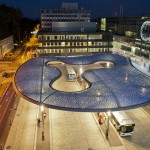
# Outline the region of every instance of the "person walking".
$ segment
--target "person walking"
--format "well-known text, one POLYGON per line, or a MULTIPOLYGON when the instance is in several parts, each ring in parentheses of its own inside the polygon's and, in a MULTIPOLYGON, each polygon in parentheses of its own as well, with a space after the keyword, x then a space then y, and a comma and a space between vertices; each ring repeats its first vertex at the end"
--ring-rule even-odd
POLYGON ((41 121, 39 117, 37 120, 37 125, 39 128, 40 124, 41 121))
POLYGON ((102 120, 103 117, 101 113, 99 113, 99 120, 98 120, 100 125, 102 125, 103 121, 102 120))

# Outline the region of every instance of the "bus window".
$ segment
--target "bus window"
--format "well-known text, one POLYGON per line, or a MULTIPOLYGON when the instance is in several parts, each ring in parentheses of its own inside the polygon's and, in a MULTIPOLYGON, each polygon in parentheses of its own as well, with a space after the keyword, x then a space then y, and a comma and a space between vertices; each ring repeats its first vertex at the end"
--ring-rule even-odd
POLYGON ((76 81, 77 77, 76 79, 76 74, 72 66, 66 66, 66 68, 68 75, 68 81, 76 81))
POLYGON ((125 136, 132 135, 133 133, 134 128, 135 124, 124 111, 115 111, 117 112, 112 112, 111 115, 111 121, 115 127, 120 133, 121 136, 125 136))

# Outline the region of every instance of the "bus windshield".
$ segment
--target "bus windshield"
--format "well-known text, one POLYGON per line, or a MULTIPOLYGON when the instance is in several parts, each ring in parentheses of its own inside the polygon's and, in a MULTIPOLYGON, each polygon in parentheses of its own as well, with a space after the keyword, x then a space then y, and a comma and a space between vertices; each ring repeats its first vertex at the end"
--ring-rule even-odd
POLYGON ((125 136, 132 135, 133 133, 134 128, 135 124, 130 118, 124 111, 115 111, 117 112, 112 112, 111 115, 111 120, 113 124, 118 131, 121 131, 119 132, 121 136, 125 136))
POLYGON ((134 128, 134 126, 130 125, 124 125, 126 126, 121 126, 121 130, 120 128, 121 132, 125 133, 132 132, 134 128))
POLYGON ((76 81, 77 77, 76 79, 76 74, 72 66, 66 66, 66 68, 68 75, 68 80, 71 81, 76 81))

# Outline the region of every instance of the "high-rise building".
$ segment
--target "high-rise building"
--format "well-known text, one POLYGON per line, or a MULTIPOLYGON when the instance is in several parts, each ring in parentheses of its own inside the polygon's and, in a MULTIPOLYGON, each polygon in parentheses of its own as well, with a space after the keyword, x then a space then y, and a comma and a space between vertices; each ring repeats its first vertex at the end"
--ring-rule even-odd
POLYGON ((83 9, 84 8, 78 9, 78 3, 64 3, 63 1, 62 6, 62 8, 60 9, 41 9, 41 27, 46 30, 52 29, 52 22, 90 22, 90 18, 91 14, 90 11, 83 9))

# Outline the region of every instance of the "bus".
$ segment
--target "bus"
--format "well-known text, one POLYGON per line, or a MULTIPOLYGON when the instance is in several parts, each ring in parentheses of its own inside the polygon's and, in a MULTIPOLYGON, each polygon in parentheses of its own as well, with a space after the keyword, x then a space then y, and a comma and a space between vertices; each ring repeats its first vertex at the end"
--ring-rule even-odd
POLYGON ((111 114, 110 119, 112 123, 117 130, 118 132, 119 130, 120 136, 128 136, 133 134, 135 124, 124 111, 114 111, 116 112, 111 112, 111 114))
POLYGON ((76 81, 77 79, 76 74, 72 66, 66 66, 66 68, 68 75, 68 81, 76 81))

